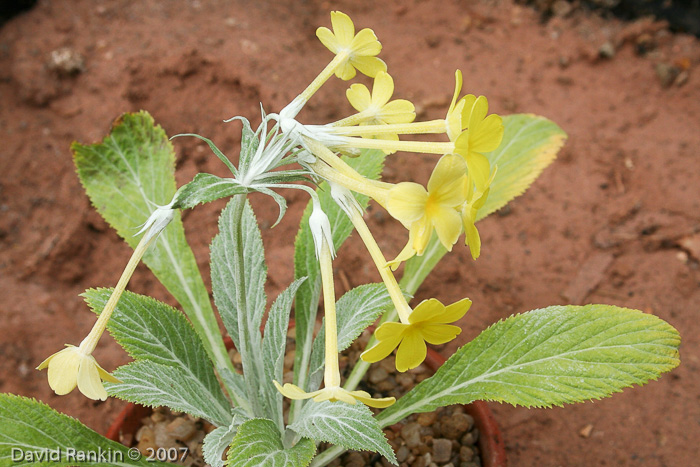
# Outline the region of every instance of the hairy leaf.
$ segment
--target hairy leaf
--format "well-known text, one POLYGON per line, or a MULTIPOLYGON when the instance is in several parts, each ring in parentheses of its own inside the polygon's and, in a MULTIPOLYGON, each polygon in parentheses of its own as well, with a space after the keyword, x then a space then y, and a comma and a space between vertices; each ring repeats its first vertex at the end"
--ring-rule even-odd
POLYGON ((228 452, 228 459, 226 463, 227 467, 257 467, 261 466, 272 467, 306 467, 311 461, 316 451, 316 447, 313 440, 305 438, 292 447, 285 448, 281 440, 281 436, 273 421, 263 419, 251 419, 240 426, 228 452))
MULTIPOLYGON (((174 173, 175 161, 173 148, 162 128, 156 125, 149 113, 143 112, 123 115, 114 125, 109 135, 100 143, 89 145, 74 143, 72 148, 79 177, 93 205, 104 218, 133 249, 141 238, 135 235, 157 205, 167 205, 172 199, 176 190, 174 173)), ((176 214, 172 222, 162 233, 146 254, 143 260, 159 280, 180 303, 203 341, 207 351, 220 369, 230 366, 228 358, 209 299, 208 294, 192 251, 186 241, 180 215, 176 214)))
POLYGON ((110 440, 90 429, 73 418, 57 412, 48 406, 33 399, 7 394, 0 394, 0 466, 35 466, 58 467, 80 466, 91 467, 120 466, 159 466, 174 465, 160 462, 150 462, 140 456, 136 457, 128 448, 119 443, 110 440))
MULTIPOLYGON (((122 296, 108 323, 108 330, 121 346, 137 361, 146 360, 176 370, 179 376, 189 381, 189 385, 197 388, 198 393, 197 398, 206 402, 207 412, 206 418, 215 422, 219 425, 230 423, 230 404, 223 393, 214 373, 213 367, 202 343, 190 324, 181 312, 152 298, 125 291, 122 296)), ((92 310, 99 314, 111 295, 113 289, 90 289, 83 294, 92 310)), ((121 398, 126 396, 131 401, 146 403, 138 398, 143 394, 142 388, 133 388, 137 392, 132 395, 126 394, 126 389, 134 387, 128 385, 120 388, 116 386, 121 398)), ((152 399, 148 399, 149 405, 164 405, 165 401, 160 404, 152 399)), ((191 412, 180 407, 172 409, 191 412)), ((168 388, 161 385, 162 389, 167 392, 168 388)), ((158 385, 149 381, 149 386, 158 385)), ((176 399, 183 395, 178 394, 176 399)))
POLYGON ((306 404, 296 420, 289 428, 302 436, 319 441, 324 441, 350 449, 378 452, 392 463, 398 465, 393 451, 368 407, 360 403, 352 405, 345 403, 324 401, 319 403, 314 402, 306 404))
POLYGON ((676 367, 679 363, 678 347, 681 338, 674 328, 659 318, 638 311, 605 305, 554 306, 514 316, 493 325, 459 350, 430 378, 421 383, 378 416, 381 426, 390 425, 412 413, 432 411, 441 406, 470 403, 475 400, 490 400, 526 406, 546 407, 606 397, 634 384, 643 384, 676 367))

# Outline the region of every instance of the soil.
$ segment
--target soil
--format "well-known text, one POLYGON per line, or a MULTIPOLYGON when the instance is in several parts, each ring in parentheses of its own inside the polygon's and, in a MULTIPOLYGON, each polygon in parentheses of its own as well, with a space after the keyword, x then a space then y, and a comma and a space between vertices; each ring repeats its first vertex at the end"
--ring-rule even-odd
MULTIPOLYGON (((435 296, 447 304, 469 295, 475 304, 461 323, 465 332, 442 352, 449 354, 491 323, 517 312, 563 303, 611 303, 654 313, 678 328, 683 338, 680 367, 657 381, 603 400, 560 408, 535 410, 492 404, 504 432, 511 465, 566 466, 615 465, 655 466, 694 465, 700 430, 699 323, 696 316, 700 302, 700 153, 700 43, 692 36, 669 32, 665 25, 646 18, 629 23, 600 18, 584 10, 560 11, 544 24, 540 13, 507 0, 455 1, 211 1, 45 0, 1 26, 0 38, 0 390, 35 397, 103 432, 123 401, 90 402, 76 392, 57 398, 34 366, 67 343, 78 344, 95 319, 77 295, 89 287, 114 285, 131 251, 93 211, 75 175, 69 148, 71 141, 91 142, 101 139, 119 114, 146 108, 169 134, 196 132, 213 139, 226 154, 236 154, 240 138, 239 127, 221 121, 238 114, 258 121, 262 101, 267 111, 278 111, 307 85, 331 57, 313 36, 316 26, 329 24, 328 12, 334 8, 349 13, 359 27, 373 27, 384 46, 382 54, 396 83, 396 96, 414 101, 421 119, 441 118, 451 98, 455 67, 464 71, 466 91, 486 95, 494 113, 534 112, 556 121, 570 136, 559 157, 526 194, 480 224, 484 246, 478 262, 471 261, 467 248, 456 248, 417 294, 416 300, 435 296)), ((269 296, 276 296, 293 278, 292 241, 306 196, 288 192, 290 209, 280 226, 262 231, 270 263, 269 296)), ((352 285, 379 280, 360 241, 353 236, 342 250, 337 264, 339 294, 352 285)), ((185 226, 204 275, 208 275, 208 248, 223 201, 185 213, 185 226)), ((176 139, 179 184, 187 182, 200 170, 225 176, 225 168, 195 139, 176 139)), ((348 84, 332 80, 299 116, 305 122, 324 123, 352 111, 343 94, 348 84)), ((385 173, 386 180, 412 179, 425 183, 435 161, 432 156, 391 155, 385 173)), ((390 257, 405 241, 405 231, 376 207, 369 212, 370 226, 390 257)), ((129 289, 173 303, 146 268, 140 266, 129 289)), ((95 355, 109 371, 129 360, 115 342, 104 339, 95 355)), ((273 224, 278 208, 266 198, 252 197, 263 227, 273 224)))

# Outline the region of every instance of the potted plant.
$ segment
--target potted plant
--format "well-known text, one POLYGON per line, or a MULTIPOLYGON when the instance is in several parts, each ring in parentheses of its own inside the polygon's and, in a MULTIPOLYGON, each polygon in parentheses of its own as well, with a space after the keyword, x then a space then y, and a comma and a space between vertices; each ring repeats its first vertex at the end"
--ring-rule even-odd
MULTIPOLYGON (((327 67, 280 113, 264 113, 256 131, 245 117, 232 118, 242 125, 241 151, 236 165, 206 137, 191 135, 205 141, 231 174, 225 178, 202 172, 176 191, 173 149, 163 131, 146 112, 123 115, 100 144, 73 146, 79 177, 97 210, 135 250, 115 288, 86 290, 85 299, 98 318, 90 334, 77 346, 68 346, 40 363, 57 395, 78 389, 91 400, 112 396, 150 406, 166 406, 210 421, 216 428, 204 438, 205 460, 213 466, 324 466, 347 449, 374 451, 395 465, 396 457, 381 430, 412 414, 432 411, 444 406, 486 399, 528 406, 552 406, 607 396, 633 384, 643 384, 678 365, 678 331, 655 316, 610 305, 555 306, 520 314, 494 324, 458 350, 436 372, 399 399, 356 389, 370 365, 396 352, 395 367, 401 373, 418 366, 426 359, 427 346, 451 342, 461 331, 454 323, 463 318, 472 304, 467 297, 448 305, 433 297, 411 307, 409 299, 447 251, 452 249, 462 234, 474 260, 480 255, 481 241, 475 223, 523 192, 552 160, 566 136, 554 123, 534 115, 489 116, 486 97, 462 94, 462 74, 457 71, 454 95, 444 119, 416 123, 414 107, 408 100, 392 100, 393 81, 379 55, 382 47, 371 29, 357 31, 347 14, 332 12, 332 29, 319 28, 316 35, 334 55, 327 67), (247 196, 257 192, 274 198, 284 216, 287 201, 274 189, 301 189, 311 197, 295 241, 295 280, 266 310, 265 282, 267 274, 259 228, 247 196), (212 287, 217 311, 242 358, 242 374, 229 359, 206 288, 185 238, 178 211, 231 196, 219 219, 219 233, 211 244, 212 287), (296 117, 316 91, 335 74, 339 79, 351 80, 358 71, 375 79, 372 89, 353 83, 346 95, 357 113, 333 123, 309 126, 296 117), (333 286, 333 254, 354 229, 384 282, 357 286, 338 299, 333 286), (426 188, 409 180, 394 184, 378 180, 386 156, 397 151, 435 154, 436 164, 426 188), (386 259, 362 216, 370 197, 407 229, 407 243, 397 257, 386 259), (181 305, 184 313, 154 299, 124 291, 134 269, 142 259, 181 305), (134 360, 110 374, 99 366, 92 353, 106 328, 134 360), (380 323, 345 381, 340 376, 338 355, 375 321, 380 323), (286 334, 293 303, 296 328, 293 379, 285 381, 282 369, 286 334), (445 133, 446 142, 405 141, 399 135, 445 133), (313 332, 322 296, 324 325, 318 333, 313 332), (392 272, 404 263, 401 281, 392 272), (327 442, 328 448, 318 453, 318 442, 327 442), (284 399, 289 399, 290 411, 283 411, 284 399)), ((67 465, 151 465, 154 460, 107 439, 36 401, 4 394, 0 398, 0 458, 3 463, 57 461, 67 465)))

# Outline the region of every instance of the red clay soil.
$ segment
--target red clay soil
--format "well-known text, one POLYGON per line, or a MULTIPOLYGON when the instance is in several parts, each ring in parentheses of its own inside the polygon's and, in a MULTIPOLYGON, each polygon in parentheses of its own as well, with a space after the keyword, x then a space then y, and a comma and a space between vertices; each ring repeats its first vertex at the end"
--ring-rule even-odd
MULTIPOLYGON (((359 27, 373 27, 384 46, 382 54, 396 83, 396 96, 413 100, 422 119, 441 118, 452 97, 454 69, 464 70, 466 91, 487 96, 494 113, 532 112, 553 119, 570 137, 560 156, 526 194, 480 224, 484 245, 480 259, 473 263, 466 248, 456 248, 418 293, 417 299, 435 296, 447 304, 468 295, 475 303, 463 321, 464 333, 444 351, 449 353, 490 324, 512 314, 554 304, 610 303, 655 313, 679 329, 683 338, 682 365, 659 380, 600 401, 561 408, 529 410, 491 403, 504 432, 511 466, 696 466, 700 435, 699 363, 700 245, 700 43, 693 37, 668 33, 663 26, 647 21, 625 24, 575 13, 540 24, 537 13, 509 1, 343 1, 339 2, 143 1, 43 0, 32 10, 6 23, 0 34, 0 390, 38 398, 103 433, 123 401, 90 402, 76 392, 57 398, 35 365, 67 343, 78 344, 95 319, 77 295, 89 287, 114 285, 131 251, 91 208, 74 172, 69 145, 75 140, 87 143, 101 139, 119 114, 146 108, 169 134, 195 132, 212 138, 226 154, 237 154, 240 128, 221 120, 240 114, 259 121, 260 101, 267 111, 279 111, 325 66, 331 55, 314 37, 315 27, 329 24, 330 9, 348 12, 359 27)), ((290 211, 280 226, 263 231, 270 266, 269 294, 277 294, 293 278, 292 241, 306 196, 290 192, 290 211)), ((185 213, 185 225, 202 270, 208 276, 208 243, 216 231, 217 216, 223 201, 185 213)), ((378 278, 361 243, 354 236, 342 250, 337 266, 340 290, 378 278)), ((225 169, 203 144, 184 138, 175 141, 180 185, 200 170, 225 176, 225 169)), ((343 96, 347 83, 333 80, 300 116, 303 122, 324 123, 348 114, 351 109, 343 96)), ((398 153, 390 157, 385 179, 426 181, 435 158, 398 153)), ((367 218, 390 257, 405 240, 406 232, 375 206, 367 218)), ((144 266, 139 267, 129 289, 173 302, 144 266)), ((105 338, 96 351, 98 360, 110 371, 129 359, 113 341, 105 338)), ((263 228, 275 221, 277 207, 262 197, 253 197, 263 228)))

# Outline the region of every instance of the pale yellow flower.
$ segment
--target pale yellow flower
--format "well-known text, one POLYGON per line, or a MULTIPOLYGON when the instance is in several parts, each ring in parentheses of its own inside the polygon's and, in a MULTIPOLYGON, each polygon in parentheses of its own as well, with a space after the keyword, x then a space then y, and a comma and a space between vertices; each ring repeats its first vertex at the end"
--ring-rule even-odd
POLYGON ((372 363, 379 361, 387 357, 398 347, 396 355, 396 369, 401 372, 417 367, 425 360, 427 353, 426 342, 435 345, 443 344, 452 340, 461 333, 460 327, 449 324, 462 318, 471 306, 471 301, 466 298, 446 307, 438 300, 433 298, 422 302, 416 307, 410 315, 408 324, 403 323, 389 322, 383 324, 376 330, 374 335, 378 342, 375 346, 365 351, 361 356, 364 361, 372 363))
POLYGON ((478 211, 483 207, 487 199, 490 190, 490 186, 496 174, 496 167, 486 184, 484 191, 477 191, 471 178, 468 176, 465 187, 467 201, 462 208, 462 219, 465 232, 465 243, 469 248, 473 259, 475 260, 480 256, 481 240, 479 233, 475 225, 477 218, 478 211))
POLYGON ((419 184, 411 182, 401 182, 390 189, 386 208, 393 217, 402 222, 409 231, 409 240, 405 248, 393 262, 392 266, 411 257, 415 254, 422 255, 434 230, 445 248, 451 250, 461 233, 462 223, 458 210, 466 201, 464 187, 467 166, 460 156, 450 154, 442 157, 436 166, 428 183, 427 190, 419 184))
POLYGON ((317 37, 329 50, 338 56, 347 55, 341 66, 335 68, 335 73, 338 78, 345 80, 352 79, 356 74, 356 69, 367 76, 374 77, 381 71, 386 71, 386 64, 376 56, 380 53, 382 47, 373 31, 368 28, 363 29, 356 34, 354 24, 348 15, 334 10, 331 14, 332 31, 325 27, 319 27, 316 32, 317 37))
POLYGON ((273 381, 278 391, 288 398, 295 400, 309 399, 313 398, 315 402, 329 401, 333 402, 340 401, 353 405, 359 401, 370 407, 379 408, 384 408, 392 405, 395 401, 395 397, 376 398, 372 398, 369 393, 360 390, 348 391, 340 387, 328 387, 308 393, 295 385, 287 383, 282 386, 276 381, 273 381))
POLYGON ((42 362, 36 369, 41 370, 48 367, 48 377, 49 385, 57 395, 64 395, 69 393, 77 386, 80 392, 90 399, 97 400, 106 400, 107 394, 101 381, 120 383, 118 379, 107 372, 97 363, 94 357, 79 347, 67 345, 66 348, 52 355, 42 362))
POLYGON ((394 124, 409 123, 415 119, 415 107, 410 101, 403 99, 390 100, 394 91, 394 83, 392 78, 388 73, 381 71, 376 75, 371 93, 365 85, 357 83, 352 85, 346 92, 348 100, 353 107, 364 116, 362 125, 394 124))
POLYGON ((464 102, 463 122, 467 122, 467 129, 458 136, 454 144, 454 152, 464 157, 468 167, 470 175, 473 179, 478 191, 483 192, 490 174, 490 168, 489 161, 483 153, 490 152, 498 148, 503 138, 504 129, 501 117, 495 114, 488 115, 488 100, 483 96, 468 95, 463 98, 464 102))

